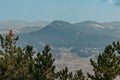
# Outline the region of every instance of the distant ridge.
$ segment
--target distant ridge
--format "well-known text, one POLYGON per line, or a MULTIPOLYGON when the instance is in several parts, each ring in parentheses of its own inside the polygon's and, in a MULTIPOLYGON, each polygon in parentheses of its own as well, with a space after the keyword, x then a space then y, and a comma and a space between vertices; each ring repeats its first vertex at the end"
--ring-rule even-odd
POLYGON ((4 21, 0 22, 0 28, 22 28, 20 27, 24 28, 22 27, 29 27, 27 26, 31 27, 34 26, 38 26, 42 27, 47 25, 51 22, 45 21, 37 21, 29 22, 21 20, 6 20, 8 21, 4 21))
MULTIPOLYGON (((54 51, 58 52, 55 49, 62 50, 66 50, 70 49, 70 52, 78 54, 83 57, 90 56, 93 54, 99 53, 98 49, 99 50, 103 49, 104 47, 105 46, 113 42, 114 41, 119 41, 120 39, 120 22, 111 22, 101 23, 94 21, 86 21, 78 23, 73 23, 73 24, 66 21, 56 20, 52 22, 47 22, 47 25, 46 22, 45 23, 44 26, 41 26, 41 23, 44 23, 44 22, 42 22, 40 23, 39 21, 31 22, 21 21, 17 20, 19 21, 8 21, 7 23, 10 22, 12 27, 10 27, 10 28, 14 28, 19 34, 20 38, 20 40, 18 44, 23 45, 31 44, 32 45, 36 47, 36 51, 37 50, 43 47, 44 44, 48 44, 52 46, 54 48, 54 51), (13 27, 16 26, 18 27, 13 27), (22 25, 23 24, 25 25, 22 25)), ((9 27, 0 27, 0 33, 5 32, 4 29, 5 28, 7 28, 6 32, 9 29, 9 27)), ((6 24, 6 22, 4 23, 6 24)))
MULTIPOLYGON (((104 48, 104 46, 105 46, 113 42, 113 41, 117 41, 120 40, 120 27, 116 27, 117 26, 110 25, 112 23, 101 23, 94 21, 86 21, 78 23, 71 24, 71 23, 65 21, 61 21, 57 20, 50 23, 41 29, 40 30, 31 32, 27 34, 23 34, 21 40, 25 42, 27 44, 31 44, 37 47, 35 48, 37 49, 41 48, 42 44, 48 44, 56 48, 70 48, 71 50, 71 52, 79 54, 81 56, 91 56, 92 54, 99 53, 98 50, 104 48), (29 39, 30 40, 29 42, 25 41, 29 39)), ((119 26, 120 26, 120 25, 116 25, 119 26)))
POLYGON ((39 19, 38 21, 33 21, 33 22, 23 21, 23 20, 7 20, 7 21, 2 21, 2 22, 0 22, 0 33, 6 33, 6 31, 8 31, 9 29, 14 29, 15 32, 19 33, 19 32, 32 32, 32 28, 34 29, 33 31, 35 31, 40 28, 40 29, 49 24, 50 22, 47 21, 40 21, 39 19), (29 28, 31 28, 30 30, 29 28), (36 28, 35 30, 34 28, 36 28), (27 31, 24 31, 27 30, 27 31), (26 29, 26 28, 28 28, 26 29))

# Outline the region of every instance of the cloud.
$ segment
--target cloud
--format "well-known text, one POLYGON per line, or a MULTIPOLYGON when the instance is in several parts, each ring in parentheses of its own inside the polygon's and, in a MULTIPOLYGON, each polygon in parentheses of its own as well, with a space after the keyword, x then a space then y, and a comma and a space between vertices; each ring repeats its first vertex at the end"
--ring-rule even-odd
POLYGON ((108 3, 113 3, 115 1, 113 0, 107 0, 108 3))
POLYGON ((110 4, 111 4, 115 5, 120 6, 120 0, 103 0, 106 2, 110 4))
POLYGON ((109 4, 114 4, 115 0, 100 0, 102 1, 109 4))
POLYGON ((120 0, 115 0, 115 3, 114 4, 118 6, 120 6, 120 0))

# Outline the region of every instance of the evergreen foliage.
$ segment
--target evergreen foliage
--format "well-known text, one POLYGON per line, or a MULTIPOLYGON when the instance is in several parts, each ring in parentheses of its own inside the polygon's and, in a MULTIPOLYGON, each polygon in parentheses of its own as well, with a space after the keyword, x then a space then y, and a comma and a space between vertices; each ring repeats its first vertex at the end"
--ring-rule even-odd
POLYGON ((53 54, 49 53, 50 49, 49 45, 46 45, 41 55, 41 53, 38 53, 36 58, 35 59, 35 73, 32 75, 34 75, 34 79, 37 80, 54 80, 56 78, 55 67, 53 64, 53 63, 55 59, 52 59, 52 55, 53 54))
POLYGON ((93 59, 90 60, 91 64, 93 67, 94 73, 96 74, 92 75, 91 76, 88 72, 88 77, 92 79, 93 80, 114 80, 115 79, 118 74, 119 76, 120 70, 120 58, 118 53, 120 49, 120 45, 117 43, 116 45, 114 41, 112 45, 108 45, 105 49, 103 53, 98 56, 97 61, 91 60, 93 59))
POLYGON ((0 80, 54 80, 56 78, 55 67, 53 64, 53 63, 55 59, 52 59, 52 55, 50 52, 49 54, 50 48, 47 44, 45 47, 42 53, 39 52, 35 58, 34 54, 35 52, 33 51, 33 47, 29 45, 28 45, 24 48, 18 47, 17 48, 15 44, 18 39, 18 37, 14 38, 14 33, 13 35, 11 31, 10 31, 8 35, 5 38, 1 35, 0 34, 1 46, 2 49, 0 51, 0 80))
POLYGON ((81 70, 79 71, 78 69, 77 74, 76 72, 74 76, 73 73, 68 71, 68 68, 66 67, 60 71, 59 72, 55 71, 56 66, 54 64, 55 59, 53 57, 52 59, 52 54, 50 52, 50 46, 48 45, 45 46, 43 51, 41 52, 35 53, 32 46, 28 45, 27 46, 23 48, 15 46, 18 39, 18 37, 14 37, 12 30, 10 30, 9 34, 4 37, 1 34, 0 37, 1 42, 0 59, 0 80, 85 80, 81 70))
POLYGON ((79 71, 78 69, 76 73, 74 73, 69 71, 67 67, 66 66, 64 70, 63 68, 60 72, 56 73, 58 74, 58 79, 61 80, 85 80, 85 76, 83 74, 81 68, 79 71))
POLYGON ((66 66, 64 70, 63 68, 61 71, 57 73, 58 75, 59 80, 72 80, 73 75, 72 72, 68 72, 68 68, 66 66))
POLYGON ((73 80, 85 80, 85 76, 83 74, 81 68, 79 71, 78 69, 74 76, 73 80))

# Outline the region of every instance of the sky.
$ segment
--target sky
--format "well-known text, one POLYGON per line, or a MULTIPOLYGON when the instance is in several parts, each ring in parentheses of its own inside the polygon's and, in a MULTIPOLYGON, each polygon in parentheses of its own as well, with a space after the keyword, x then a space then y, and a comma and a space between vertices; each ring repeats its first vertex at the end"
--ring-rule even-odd
POLYGON ((13 20, 20 20, 31 21, 42 20, 47 21, 60 20, 72 22, 80 22, 88 20, 96 21, 101 22, 119 21, 120 21, 120 0, 0 0, 0 21, 13 20))

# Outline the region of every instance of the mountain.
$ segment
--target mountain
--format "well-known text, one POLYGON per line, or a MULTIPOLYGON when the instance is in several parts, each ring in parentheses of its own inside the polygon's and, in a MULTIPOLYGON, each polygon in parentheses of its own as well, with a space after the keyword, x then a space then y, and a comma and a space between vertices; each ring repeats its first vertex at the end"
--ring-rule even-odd
MULTIPOLYGON (((73 53, 75 53, 83 57, 91 56, 93 54, 99 54, 99 51, 104 49, 103 48, 107 45, 110 44, 114 41, 119 41, 120 39, 120 33, 118 32, 120 29, 120 27, 118 27, 111 25, 109 28, 108 24, 110 25, 110 23, 102 23, 97 22, 93 21, 85 21, 80 23, 76 23, 72 24, 68 22, 62 21, 53 21, 48 25, 41 29, 37 31, 34 31, 32 32, 19 35, 20 36, 20 40, 18 41, 23 41, 18 43, 20 44, 26 44, 24 45, 30 44, 36 47, 37 50, 41 49, 45 44, 47 44, 51 45, 53 49, 52 50, 57 53, 57 52, 61 50, 61 51, 65 51, 67 50, 73 53), (23 42, 24 40, 24 43, 23 42)), ((119 26, 118 24, 117 26, 119 26)))
POLYGON ((13 30, 17 33, 30 32, 32 32, 32 30, 35 31, 36 31, 35 27, 36 28, 38 29, 36 30, 43 28, 45 26, 49 24, 49 22, 45 21, 39 21, 29 22, 21 20, 10 20, 6 21, 0 22, 0 33, 5 33, 10 29, 15 29, 13 30), (32 28, 33 29, 31 29, 31 28, 32 28))

